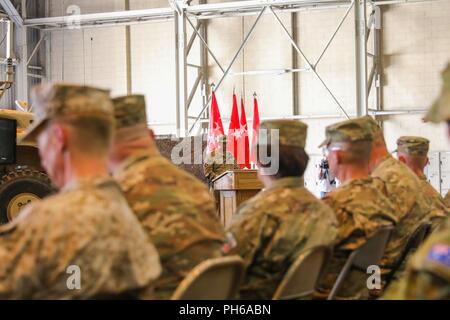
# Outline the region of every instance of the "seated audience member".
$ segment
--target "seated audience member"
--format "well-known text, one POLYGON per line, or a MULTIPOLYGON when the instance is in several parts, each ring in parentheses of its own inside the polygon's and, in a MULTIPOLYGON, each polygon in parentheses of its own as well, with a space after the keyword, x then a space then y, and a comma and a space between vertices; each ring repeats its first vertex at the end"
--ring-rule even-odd
MULTIPOLYGON (((419 300, 428 299, 432 300, 441 299, 450 300, 450 227, 449 218, 447 218, 445 223, 437 230, 432 234, 409 260, 403 277, 389 287, 384 298, 387 299, 398 299, 419 300)), ((447 122, 448 132, 448 136, 450 139, 450 63, 443 74, 443 80, 444 82, 440 96, 431 108, 424 119, 434 123, 447 122)))
MULTIPOLYGON (((437 190, 428 182, 424 172, 425 167, 428 165, 429 161, 428 156, 429 144, 429 140, 421 137, 407 136, 402 136, 397 141, 397 153, 399 161, 407 165, 420 179, 422 191, 428 200, 432 203, 432 207, 437 211, 442 213, 442 217, 444 218, 450 215, 450 210, 445 203, 444 200, 437 190)), ((438 219, 439 223, 443 219, 438 219)))
POLYGON ((158 254, 124 199, 119 186, 108 175, 107 158, 113 131, 113 111, 109 92, 90 87, 60 84, 41 84, 33 90, 34 121, 25 137, 25 141, 37 141, 41 158, 41 163, 60 192, 41 201, 35 202, 24 208, 15 221, 0 228, 0 299, 76 299, 135 298, 142 290, 148 289, 161 272, 158 254))
POLYGON ((326 205, 311 194, 304 186, 303 175, 309 159, 304 149, 306 140, 307 127, 303 122, 292 120, 263 121, 260 126, 257 145, 258 155, 258 176, 265 188, 255 196, 240 206, 228 230, 227 237, 228 243, 223 247, 226 253, 240 255, 244 260, 247 268, 243 284, 240 291, 240 297, 244 299, 271 299, 286 271, 302 251, 318 245, 330 245, 334 242, 337 232, 337 222, 333 211, 326 205), (270 156, 270 161, 262 158, 262 154, 270 156))
POLYGON ((196 265, 209 258, 221 257, 221 248, 225 240, 223 228, 215 214, 215 206, 206 186, 191 174, 177 167, 160 154, 152 135, 147 126, 146 106, 144 96, 134 95, 113 99, 116 124, 116 134, 113 140, 113 145, 109 160, 114 176, 120 184, 128 202, 149 237, 155 245, 160 255, 163 271, 161 277, 155 282, 155 294, 158 299, 168 299, 183 279, 196 265))
POLYGON ((422 191, 419 178, 405 165, 392 157, 392 155, 388 152, 381 128, 377 124, 375 120, 369 116, 366 116, 358 119, 370 128, 373 138, 370 165, 371 173, 372 177, 381 178, 385 183, 388 197, 395 207, 395 214, 398 221, 387 245, 386 251, 381 262, 383 276, 392 271, 398 260, 401 256, 407 241, 421 223, 432 222, 437 222, 441 217, 441 213, 436 213, 422 191))
MULTIPOLYGON (((369 166, 372 138, 370 131, 361 123, 356 120, 349 120, 326 127, 326 139, 322 144, 332 172, 342 183, 340 187, 325 196, 324 202, 334 209, 339 226, 339 231, 333 253, 333 257, 327 272, 319 288, 318 297, 326 298, 331 290, 340 272, 351 253, 365 243, 379 228, 396 224, 395 209, 387 197, 384 183, 381 179, 370 176, 369 166)), ((359 299, 368 298, 367 282, 368 274, 364 271, 353 270, 340 291, 337 297, 359 299)))

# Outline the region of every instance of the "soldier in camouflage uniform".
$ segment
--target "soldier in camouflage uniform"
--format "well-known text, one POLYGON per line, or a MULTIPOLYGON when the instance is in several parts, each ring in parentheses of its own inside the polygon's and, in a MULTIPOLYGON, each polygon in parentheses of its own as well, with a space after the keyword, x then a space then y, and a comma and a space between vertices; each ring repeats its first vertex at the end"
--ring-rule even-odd
POLYGON ((135 297, 141 289, 148 288, 161 272, 158 254, 131 211, 118 186, 108 175, 107 156, 113 130, 113 113, 111 100, 107 91, 89 87, 58 84, 42 84, 33 91, 35 116, 33 124, 24 139, 30 141, 37 139, 42 163, 56 187, 61 188, 59 193, 41 201, 35 202, 25 208, 13 223, 0 227, 0 299, 82 299, 135 297))
POLYGON ((223 173, 227 171, 237 170, 241 168, 239 166, 236 161, 236 160, 231 152, 226 149, 227 141, 225 136, 220 136, 217 149, 207 153, 204 162, 204 172, 206 179, 209 181, 210 185, 212 181, 223 173))
POLYGON ((446 206, 450 208, 450 189, 445 196, 444 198, 444 202, 446 205, 446 206))
POLYGON ((437 211, 437 215, 441 214, 443 218, 444 218, 450 215, 450 210, 444 202, 444 200, 437 190, 428 182, 424 173, 424 169, 428 163, 429 140, 421 137, 407 136, 402 136, 397 141, 397 149, 398 159, 409 167, 420 179, 422 191, 425 195, 432 203, 433 209, 437 211))
POLYGON ((144 96, 134 95, 113 99, 116 122, 116 133, 110 158, 110 165, 115 177, 119 182, 131 207, 160 254, 163 272, 155 285, 155 296, 160 299, 165 299, 169 298, 180 282, 192 268, 204 260, 221 256, 221 248, 224 241, 224 231, 215 213, 214 203, 205 185, 189 173, 177 167, 160 154, 147 126, 146 106, 144 96))
MULTIPOLYGON (((324 148, 331 171, 341 181, 342 185, 324 197, 323 201, 333 209, 339 224, 339 231, 331 262, 327 272, 320 286, 317 297, 327 297, 339 274, 351 253, 363 244, 380 228, 386 226, 391 226, 396 223, 395 210, 393 205, 387 197, 385 184, 381 179, 370 176, 369 163, 372 139, 371 133, 360 121, 348 120, 326 127, 326 140, 319 146, 324 148)), ((337 296, 348 299, 360 299, 369 297, 366 284, 368 275, 364 271, 353 270, 337 296)))
MULTIPOLYGON (((411 258, 408 263, 405 274, 397 283, 388 289, 385 298, 388 299, 450 299, 450 223, 448 217, 446 221, 437 231, 432 234, 411 258)), ((426 121, 437 123, 444 121, 447 122, 448 130, 448 136, 450 139, 450 63, 443 74, 443 87, 440 96, 431 108, 425 118, 426 121)))
POLYGON ((401 254, 408 239, 421 223, 431 222, 437 224, 442 220, 442 213, 433 211, 431 205, 422 192, 419 178, 405 165, 392 157, 392 155, 388 152, 381 128, 377 124, 374 119, 368 116, 357 119, 370 128, 373 138, 370 166, 372 176, 380 178, 386 183, 387 195, 395 207, 396 215, 398 222, 393 232, 387 245, 386 251, 381 263, 383 275, 390 272, 401 254))
MULTIPOLYGON (((448 135, 450 138, 450 63, 443 73, 443 85, 441 94, 438 100, 433 104, 425 118, 425 121, 434 122, 432 123, 446 122, 448 131, 448 135)), ((450 189, 444 198, 444 200, 448 207, 450 207, 450 189)))
POLYGON ((244 260, 247 268, 244 281, 240 291, 241 298, 248 299, 271 299, 286 271, 302 251, 318 245, 330 245, 334 242, 337 232, 337 222, 333 211, 309 192, 304 186, 303 174, 307 166, 308 156, 304 150, 307 130, 307 126, 303 122, 293 120, 265 121, 260 126, 260 133, 258 137, 258 148, 267 148, 271 150, 276 150, 277 146, 271 144, 266 145, 262 132, 266 132, 269 137, 279 129, 279 154, 272 154, 271 164, 258 162, 258 175, 266 188, 239 207, 228 230, 227 237, 228 242, 224 247, 224 252, 240 255, 244 260), (275 161, 279 165, 278 172, 271 173, 269 168, 275 161))

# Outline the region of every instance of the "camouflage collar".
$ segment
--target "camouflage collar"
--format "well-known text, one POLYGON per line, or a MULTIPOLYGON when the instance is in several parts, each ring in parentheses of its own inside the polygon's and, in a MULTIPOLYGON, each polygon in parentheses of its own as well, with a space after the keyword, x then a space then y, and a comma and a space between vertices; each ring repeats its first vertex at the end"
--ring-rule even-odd
POLYGON ((120 176, 132 166, 137 163, 147 159, 152 158, 160 157, 162 156, 159 151, 156 148, 152 149, 145 149, 138 151, 134 154, 123 161, 119 167, 114 173, 114 177, 120 176))
POLYGON ((378 161, 378 162, 372 171, 372 172, 379 168, 382 164, 391 159, 393 159, 392 155, 389 153, 387 154, 378 161))
POLYGON ((65 193, 70 192, 77 190, 89 188, 95 187, 94 188, 106 185, 115 185, 117 184, 111 177, 107 176, 102 176, 104 177, 88 178, 83 178, 73 181, 65 186, 61 189, 61 193, 65 193))
POLYGON ((265 190, 268 190, 278 188, 287 188, 304 187, 304 178, 302 177, 286 177, 274 181, 270 187, 265 190))
POLYGON ((375 178, 369 175, 369 176, 362 178, 351 179, 346 182, 341 183, 340 186, 341 187, 348 185, 363 185, 368 182, 373 181, 371 180, 375 179, 375 178))
POLYGON ((418 176, 420 180, 427 181, 427 178, 424 173, 420 173, 420 175, 418 176))

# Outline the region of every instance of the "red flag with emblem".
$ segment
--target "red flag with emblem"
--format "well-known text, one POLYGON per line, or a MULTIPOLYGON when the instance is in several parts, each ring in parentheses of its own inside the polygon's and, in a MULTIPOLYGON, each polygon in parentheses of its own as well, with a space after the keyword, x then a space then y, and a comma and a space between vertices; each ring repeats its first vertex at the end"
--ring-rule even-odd
POLYGON ((241 105, 240 128, 240 135, 238 139, 239 155, 242 159, 239 163, 240 163, 240 168, 242 169, 246 168, 251 169, 250 160, 249 139, 248 132, 248 128, 245 109, 244 101, 241 97, 241 105))
POLYGON ((209 152, 213 151, 217 148, 218 144, 218 137, 225 135, 220 113, 218 105, 216 98, 214 90, 212 93, 212 99, 210 112, 207 143, 207 148, 209 152))
POLYGON ((240 134, 240 124, 238 111, 237 100, 236 96, 233 92, 233 104, 232 108, 231 119, 228 132, 227 146, 227 150, 231 152, 237 161, 238 161, 237 138, 240 134))
POLYGON ((252 143, 251 161, 256 165, 257 161, 256 146, 257 139, 259 126, 260 124, 259 109, 257 97, 256 92, 254 95, 254 103, 253 122, 252 143))

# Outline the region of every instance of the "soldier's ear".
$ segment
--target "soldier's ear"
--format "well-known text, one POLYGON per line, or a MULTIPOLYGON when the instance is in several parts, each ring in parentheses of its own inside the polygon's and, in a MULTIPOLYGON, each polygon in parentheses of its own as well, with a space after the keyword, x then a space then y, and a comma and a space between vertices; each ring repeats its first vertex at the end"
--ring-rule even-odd
POLYGON ((57 122, 53 123, 51 128, 54 142, 55 146, 56 147, 61 151, 67 150, 66 149, 68 145, 68 134, 69 136, 68 128, 61 123, 60 122, 57 122))
POLYGON ((344 156, 340 150, 338 150, 334 152, 335 162, 339 165, 343 163, 343 160, 344 156))
POLYGON ((398 155, 398 160, 403 163, 406 164, 407 163, 406 159, 403 155, 399 154, 398 155))
POLYGON ((150 138, 154 140, 155 139, 155 135, 153 130, 149 128, 148 131, 150 138))

